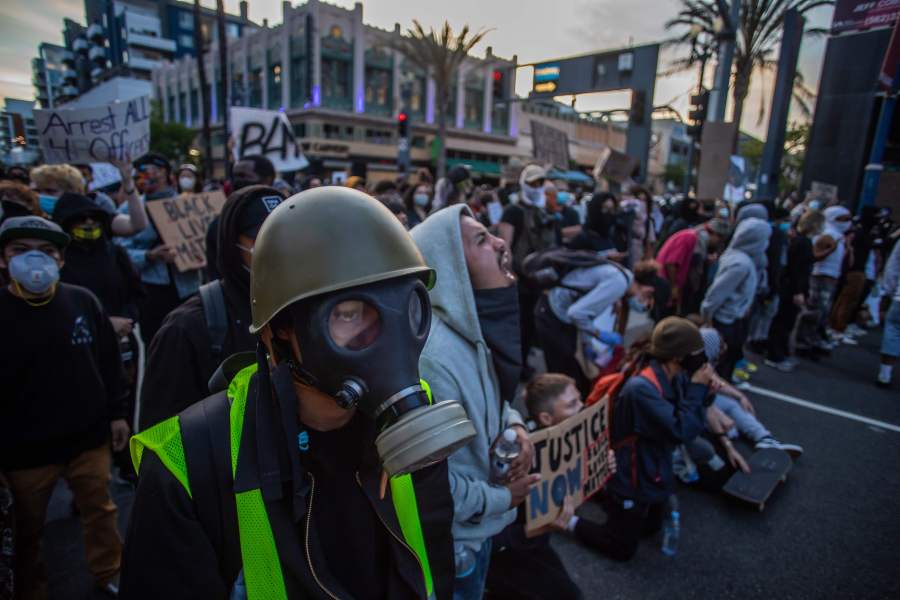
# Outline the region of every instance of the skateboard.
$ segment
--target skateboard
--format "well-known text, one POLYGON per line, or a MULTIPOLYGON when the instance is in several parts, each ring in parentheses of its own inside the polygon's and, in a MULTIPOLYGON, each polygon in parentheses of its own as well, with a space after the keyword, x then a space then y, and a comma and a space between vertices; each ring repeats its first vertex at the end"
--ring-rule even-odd
POLYGON ((778 484, 784 482, 793 465, 792 459, 785 451, 771 448, 757 450, 747 462, 752 472, 737 471, 727 482, 722 489, 727 494, 751 504, 757 506, 759 511, 763 511, 766 502, 778 484))

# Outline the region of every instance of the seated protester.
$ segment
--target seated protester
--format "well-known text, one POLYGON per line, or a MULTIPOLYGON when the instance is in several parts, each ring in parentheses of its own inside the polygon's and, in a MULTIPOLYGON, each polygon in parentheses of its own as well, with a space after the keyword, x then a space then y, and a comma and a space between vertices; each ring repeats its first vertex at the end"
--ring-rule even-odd
POLYGON ((612 261, 592 267, 575 269, 564 275, 560 285, 541 296, 535 309, 535 323, 539 341, 543 349, 548 371, 566 374, 575 380, 580 391, 585 395, 589 390, 590 382, 575 356, 581 332, 581 341, 586 346, 582 351, 585 357, 593 354, 590 338, 594 338, 609 346, 618 346, 622 344, 622 336, 618 331, 598 329, 594 321, 606 313, 618 314, 615 308, 620 301, 627 300, 635 310, 646 311, 651 303, 656 278, 655 263, 639 263, 634 273, 612 261))
MULTIPOLYGON (((779 442, 757 418, 752 404, 742 392, 717 376, 718 390, 715 395, 714 406, 733 421, 733 426, 728 428, 725 432, 729 438, 735 439, 741 434, 758 449, 767 448, 775 448, 783 450, 791 454, 794 459, 803 454, 802 446, 779 442)), ((714 365, 718 362, 723 343, 719 333, 715 328, 701 327, 700 332, 704 342, 706 355, 710 364, 714 365)))
POLYGON ((606 555, 618 560, 630 560, 636 551, 640 537, 660 529, 666 501, 673 491, 672 453, 676 446, 693 440, 704 429, 704 409, 713 399, 709 393, 714 373, 705 356, 703 340, 697 327, 686 319, 670 317, 658 323, 652 334, 648 352, 638 362, 638 371, 624 383, 616 398, 610 427, 611 443, 616 452, 617 472, 607 485, 607 492, 602 500, 607 519, 605 524, 593 532, 591 546, 605 548, 606 555))
MULTIPOLYGON (((44 165, 34 168, 31 172, 31 186, 39 196, 40 206, 48 218, 52 218, 55 206, 60 196, 66 192, 88 195, 86 180, 78 169, 70 165, 58 164, 56 165, 44 165)), ((127 202, 128 213, 114 214, 110 226, 113 235, 127 237, 139 233, 148 226, 149 221, 139 197, 132 176, 132 165, 127 161, 113 163, 120 172, 123 202, 127 202)), ((114 211, 115 207, 105 194, 91 194, 95 195, 94 201, 103 208, 114 211)))
POLYGON ((231 194, 220 213, 218 252, 220 279, 202 286, 200 294, 194 295, 168 315, 149 347, 146 373, 142 390, 140 424, 142 430, 178 413, 209 395, 208 382, 222 361, 236 353, 256 350, 256 342, 248 328, 250 316, 250 264, 256 237, 266 217, 283 199, 274 188, 253 184, 231 194))
POLYGON ((47 578, 42 557, 42 540, 49 499, 59 479, 67 480, 83 522, 86 560, 98 587, 115 594, 123 546, 117 528, 117 509, 109 494, 111 461, 110 442, 116 451, 125 448, 130 430, 124 418, 124 380, 118 342, 107 314, 90 290, 59 282, 59 269, 64 266, 63 253, 70 239, 58 225, 37 216, 7 218, 0 229, 0 268, 8 271, 12 283, 0 290, 0 312, 5 343, 0 346, 0 381, 4 395, 0 407, 0 469, 7 479, 14 498, 16 528, 17 588, 31 597, 47 597, 47 578))
MULTIPOLYGON (((572 532, 585 543, 591 544, 593 538, 583 533, 586 528, 599 526, 575 515, 569 497, 555 522, 530 534, 526 534, 524 506, 519 508, 516 520, 493 538, 493 551, 486 585, 491 598, 514 600, 553 598, 582 598, 582 594, 568 573, 562 561, 549 542, 551 531, 572 532)), ((525 401, 531 419, 541 428, 557 425, 580 411, 584 405, 574 380, 566 375, 555 373, 546 373, 534 377, 526 386, 525 401)), ((615 473, 615 454, 609 450, 610 473, 615 473)))
POLYGON ((737 362, 740 358, 747 335, 747 317, 756 295, 759 278, 758 264, 764 261, 772 226, 759 218, 748 218, 739 224, 727 249, 720 258, 717 273, 704 298, 701 307, 701 315, 705 323, 713 325, 723 337, 726 343, 726 349, 719 362, 718 372, 725 380, 730 382, 737 362))

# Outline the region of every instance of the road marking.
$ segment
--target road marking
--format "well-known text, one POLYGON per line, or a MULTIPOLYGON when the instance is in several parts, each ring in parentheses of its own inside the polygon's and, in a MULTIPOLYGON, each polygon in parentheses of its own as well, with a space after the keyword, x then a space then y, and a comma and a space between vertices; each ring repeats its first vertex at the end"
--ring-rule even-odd
POLYGON ((845 411, 825 406, 808 401, 788 395, 750 385, 746 390, 768 397, 814 410, 860 422, 865 424, 900 433, 900 426, 866 417, 845 411))

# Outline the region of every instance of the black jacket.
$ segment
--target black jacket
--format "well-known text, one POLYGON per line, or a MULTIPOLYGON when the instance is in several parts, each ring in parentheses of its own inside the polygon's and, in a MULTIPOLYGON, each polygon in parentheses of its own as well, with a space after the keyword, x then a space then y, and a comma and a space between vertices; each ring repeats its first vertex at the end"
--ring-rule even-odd
MULTIPOLYGON (((191 427, 200 412, 206 416, 197 445, 186 432, 184 439, 187 466, 192 487, 192 498, 151 451, 145 451, 123 555, 120 598, 127 599, 227 599, 241 566, 233 493, 260 487, 272 529, 289 598, 351 597, 333 574, 348 567, 328 560, 322 546, 364 535, 371 536, 371 531, 360 532, 360 526, 381 528, 380 547, 389 549, 387 555, 379 557, 388 567, 377 583, 386 598, 425 598, 425 586, 418 559, 406 545, 394 511, 389 485, 384 499, 379 498, 381 471, 372 443, 368 443, 355 479, 373 513, 343 514, 339 531, 320 531, 316 511, 331 510, 345 502, 342 498, 322 497, 323 481, 314 482, 294 445, 285 441, 297 439, 293 420, 278 419, 264 395, 256 396, 260 377, 254 376, 248 396, 236 476, 231 478, 228 449, 228 400, 222 392, 191 407, 181 415, 182 428, 191 427), (212 471, 217 472, 218 492, 204 495, 204 487, 195 483, 212 471), (208 469, 209 456, 225 448, 215 469, 208 469)), ((451 529, 453 512, 446 461, 412 474, 419 513, 437 599, 452 598, 454 563, 451 529)), ((370 422, 366 440, 374 440, 374 425, 370 422)), ((360 557, 349 555, 341 558, 351 564, 360 557)))
POLYGON ((660 503, 668 497, 673 488, 672 452, 677 445, 689 442, 703 431, 705 421, 703 404, 708 392, 708 386, 692 383, 681 373, 669 382, 657 360, 651 360, 650 364, 662 389, 662 393, 645 377, 633 376, 624 385, 615 399, 611 427, 611 440, 616 451, 617 470, 607 487, 618 496, 646 503, 660 503))

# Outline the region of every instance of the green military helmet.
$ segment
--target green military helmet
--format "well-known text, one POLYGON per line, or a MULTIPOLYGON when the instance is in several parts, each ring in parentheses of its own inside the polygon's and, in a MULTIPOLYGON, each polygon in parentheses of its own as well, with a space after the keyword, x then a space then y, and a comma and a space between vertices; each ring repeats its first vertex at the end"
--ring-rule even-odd
POLYGON ((249 331, 255 335, 280 311, 294 302, 317 295, 406 275, 418 275, 429 289, 434 285, 435 272, 428 267, 413 240, 395 216, 381 203, 367 194, 346 187, 326 186, 301 192, 279 204, 265 220, 258 234, 253 252, 251 272, 251 301, 252 323, 249 331))

